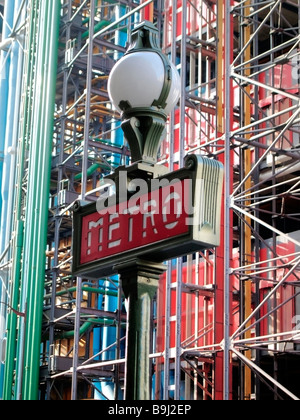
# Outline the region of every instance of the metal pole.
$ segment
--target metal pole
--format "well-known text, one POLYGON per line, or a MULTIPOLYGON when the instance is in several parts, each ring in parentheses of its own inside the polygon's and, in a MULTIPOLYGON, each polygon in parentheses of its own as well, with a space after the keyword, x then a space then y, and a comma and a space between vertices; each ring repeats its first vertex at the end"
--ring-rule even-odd
POLYGON ((77 372, 78 364, 79 347, 80 331, 80 309, 81 305, 82 285, 82 278, 78 276, 77 281, 76 304, 75 320, 74 331, 73 357, 72 382, 72 386, 71 397, 73 401, 77 399, 77 388, 78 370, 77 372))
POLYGON ((180 136, 179 140, 180 144, 179 157, 179 166, 181 169, 184 165, 183 161, 184 157, 185 135, 185 111, 186 89, 187 66, 186 55, 187 33, 187 0, 183 0, 182 9, 182 25, 181 29, 182 33, 181 38, 182 36, 181 43, 181 89, 180 112, 180 136))
MULTIPOLYGON (((89 35, 87 71, 86 84, 86 90, 85 94, 86 98, 85 119, 84 124, 84 135, 82 165, 82 173, 81 196, 83 200, 85 199, 87 190, 87 181, 88 159, 89 136, 90 114, 90 103, 92 80, 93 47, 94 28, 95 16, 95 0, 91 0, 90 5, 89 35)), ((72 383, 72 400, 77 400, 77 384, 78 374, 77 370, 78 366, 79 346, 80 330, 80 311, 81 305, 82 283, 82 279, 78 277, 77 282, 76 307, 75 317, 74 336, 73 360, 72 383)))
MULTIPOLYGON (((168 321, 171 315, 171 294, 172 272, 172 260, 168 262, 168 268, 166 278, 166 284, 165 305, 166 303, 165 316, 166 317, 164 334, 165 340, 165 352, 164 377, 163 396, 163 400, 169 400, 170 370, 170 324, 168 321)), ((177 16, 177 0, 172 0, 172 35, 171 54, 171 58, 174 65, 176 62, 176 54, 177 16)), ((170 124, 169 155, 169 170, 172 171, 174 170, 174 144, 175 110, 173 110, 171 114, 170 124)))
POLYGON ((175 346, 175 383, 174 400, 180 400, 180 393, 181 371, 181 335, 182 305, 182 268, 183 270, 182 258, 177 258, 177 276, 176 299, 176 323, 175 346))
MULTIPOLYGON (((247 218, 243 229, 244 243, 244 256, 243 260, 246 265, 251 262, 251 249, 252 245, 251 240, 251 220, 247 218)), ((241 115, 242 121, 242 125, 249 125, 251 122, 251 87, 247 86, 245 89, 245 94, 242 95, 243 101, 242 106, 243 114, 241 115)), ((244 313, 243 320, 251 314, 252 292, 252 284, 251 279, 244 282, 244 313)), ((244 397, 247 401, 251 399, 251 370, 245 365, 244 374, 244 397)), ((243 174, 246 175, 251 169, 251 151, 248 146, 243 152, 244 156, 244 162, 243 174)), ((243 40, 245 44, 251 36, 251 25, 246 25, 243 31, 243 40)), ((250 0, 246 0, 245 9, 242 15, 242 19, 246 19, 246 15, 250 14, 250 0)), ((245 61, 248 61, 251 57, 251 45, 245 49, 244 54, 245 61)), ((248 178, 244 185, 245 190, 251 189, 252 182, 252 178, 248 178)), ((247 359, 251 359, 251 350, 245 352, 247 359)), ((247 330, 245 337, 251 337, 251 332, 247 330)), ((246 68, 245 73, 248 77, 250 74, 250 70, 246 68)), ((248 200, 244 203, 249 206, 252 202, 248 200)), ((245 137, 250 140, 252 134, 250 134, 245 137)), ((251 274, 250 270, 245 273, 251 274)))
POLYGON ((95 15, 95 0, 91 0, 90 7, 89 37, 88 57, 87 68, 86 91, 85 121, 84 122, 84 136, 83 151, 82 174, 82 185, 81 194, 83 201, 86 197, 87 185, 88 155, 89 139, 90 113, 90 104, 92 81, 93 50, 94 29, 95 15))
MULTIPOLYGON (((118 293, 118 307, 117 318, 116 339, 116 343, 115 356, 116 360, 120 359, 121 354, 121 350, 120 346, 121 342, 121 321, 122 299, 122 288, 121 281, 119 278, 118 293)), ((115 365, 115 372, 114 379, 115 383, 114 392, 114 396, 115 400, 118 400, 119 384, 120 376, 120 372, 119 365, 115 365)))
MULTIPOLYGON (((50 317, 51 322, 55 319, 56 295, 56 288, 59 275, 57 268, 56 268, 59 262, 59 246, 60 230, 62 219, 60 215, 60 207, 58 202, 55 213, 54 241, 55 245, 54 250, 52 277, 52 283, 50 317)), ((65 147, 64 143, 66 124, 66 118, 63 117, 61 121, 61 132, 59 156, 57 187, 58 194, 63 188, 61 181, 63 178, 64 168, 62 164, 64 160, 64 153, 65 147)), ((66 67, 63 72, 63 81, 62 104, 62 116, 65 116, 67 107, 67 98, 68 94, 67 90, 68 84, 68 68, 66 67)), ((48 366, 49 378, 52 369, 50 361, 52 356, 54 356, 53 352, 55 337, 55 323, 50 322, 49 331, 49 361, 48 366)), ((66 35, 66 47, 70 38, 71 27, 69 22, 71 21, 72 7, 71 2, 69 2, 67 14, 66 35)), ((51 400, 51 379, 47 383, 47 399, 51 400)))
POLYGON ((225 216, 224 221, 225 225, 224 232, 224 246, 225 250, 224 259, 224 341, 223 345, 224 355, 224 400, 229 400, 229 395, 230 391, 229 387, 230 367, 230 260, 231 256, 230 239, 230 213, 231 201, 230 194, 231 190, 230 185, 230 174, 231 170, 230 161, 230 153, 231 127, 230 123, 231 119, 231 67, 231 20, 231 1, 227 1, 225 5, 225 88, 225 207, 224 212, 225 216))
MULTIPOLYGON (((182 9, 181 43, 181 89, 180 112, 180 127, 179 150, 179 167, 183 168, 185 137, 185 111, 186 89, 187 64, 186 57, 186 51, 187 35, 186 31, 187 25, 187 0, 183 0, 182 9)), ((182 258, 178 258, 177 263, 177 275, 176 298, 176 316, 175 361, 175 383, 174 400, 180 400, 181 363, 181 330, 182 298, 182 258)))
POLYGON ((150 371, 149 366, 150 342, 150 322, 151 306, 152 300, 156 292, 160 275, 164 273, 167 267, 166 265, 135 259, 125 264, 122 264, 115 267, 121 276, 123 291, 129 303, 127 330, 126 357, 125 380, 125 400, 150 400, 149 375, 150 371))
POLYGON ((168 261, 168 269, 166 277, 166 298, 165 302, 166 306, 165 313, 165 353, 164 376, 163 400, 169 400, 169 394, 170 360, 169 361, 170 353, 170 324, 169 320, 171 316, 171 294, 172 272, 172 261, 168 261))
POLYGON ((127 19, 137 12, 138 12, 153 2, 153 0, 147 0, 146 2, 141 4, 134 9, 129 12, 121 17, 121 18, 113 22, 109 25, 99 31, 95 33, 93 37, 94 39, 104 34, 109 31, 120 23, 127 19))

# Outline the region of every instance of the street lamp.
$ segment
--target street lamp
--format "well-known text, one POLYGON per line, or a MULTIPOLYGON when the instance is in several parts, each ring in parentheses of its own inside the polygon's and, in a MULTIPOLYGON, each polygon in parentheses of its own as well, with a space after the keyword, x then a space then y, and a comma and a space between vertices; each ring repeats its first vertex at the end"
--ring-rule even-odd
POLYGON ((114 174, 108 176, 108 183, 116 188, 110 203, 105 195, 100 198, 100 205, 94 202, 85 206, 75 203, 73 211, 73 274, 79 276, 86 274, 94 278, 120 273, 123 291, 129 303, 127 329, 125 383, 125 400, 150 400, 150 371, 149 361, 151 302, 157 290, 158 283, 167 266, 161 261, 205 249, 219 245, 220 231, 221 202, 223 186, 223 166, 215 160, 191 154, 186 158, 184 167, 170 174, 166 167, 157 163, 157 157, 168 114, 177 103, 180 92, 180 79, 176 69, 158 47, 158 31, 152 23, 145 22, 133 30, 131 43, 127 52, 112 70, 109 80, 109 95, 117 110, 121 113, 122 127, 131 150, 132 165, 117 168, 114 174), (134 192, 136 184, 138 191, 134 192))
MULTIPOLYGON (((180 77, 175 67, 163 53, 159 47, 159 41, 158 30, 151 22, 143 22, 132 31, 131 44, 123 57, 112 70, 108 82, 108 90, 110 98, 115 107, 121 114, 122 121, 121 125, 130 148, 133 165, 127 168, 127 176, 142 177, 146 180, 161 173, 161 166, 157 166, 157 157, 168 115, 178 102, 180 94, 180 77)), ((151 302, 156 292, 160 276, 165 272, 166 266, 156 262, 146 261, 134 258, 124 263, 116 265, 115 269, 120 275, 124 293, 129 302, 126 356, 125 389, 125 400, 150 400, 149 380, 150 374, 149 354, 150 346, 150 324, 151 302)), ((118 170, 112 177, 118 180, 118 170)))
POLYGON ((153 164, 157 163, 157 156, 167 117, 178 101, 180 94, 180 77, 175 67, 163 53, 159 47, 158 30, 151 22, 143 22, 132 31, 131 44, 123 57, 113 68, 108 81, 108 90, 110 98, 116 109, 121 113, 122 121, 122 128, 131 150, 132 161, 153 164))

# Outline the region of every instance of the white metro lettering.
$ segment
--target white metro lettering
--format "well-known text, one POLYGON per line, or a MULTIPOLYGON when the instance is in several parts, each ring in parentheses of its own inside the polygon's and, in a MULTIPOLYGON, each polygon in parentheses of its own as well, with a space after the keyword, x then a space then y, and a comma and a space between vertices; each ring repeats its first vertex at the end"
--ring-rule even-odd
POLYGON ((150 218, 150 226, 155 234, 159 233, 158 232, 155 226, 155 221, 154 214, 156 214, 157 205, 156 200, 152 199, 144 203, 143 208, 143 235, 144 239, 147 235, 148 229, 148 221, 150 218))
POLYGON ((119 214, 115 214, 109 215, 109 219, 108 236, 108 248, 110 249, 119 246, 121 242, 121 240, 119 237, 118 233, 120 229, 120 223, 119 214), (119 220, 114 223, 111 223, 116 219, 119 220))
POLYGON ((103 227, 101 227, 99 226, 103 226, 103 217, 101 217, 97 222, 91 221, 89 223, 88 228, 89 230, 87 240, 87 246, 88 244, 87 251, 87 255, 90 255, 91 253, 92 239, 92 229, 96 228, 100 227, 99 229, 99 246, 98 250, 101 251, 102 251, 102 246, 101 246, 103 239, 103 227))
POLYGON ((163 217, 163 221, 167 229, 174 229, 178 223, 178 221, 182 213, 182 203, 180 195, 177 192, 173 192, 168 195, 165 200, 164 203, 162 210, 163 217), (176 215, 176 217, 177 221, 172 222, 168 222, 168 215, 170 216, 171 214, 171 219, 174 219, 174 215, 176 215), (174 209, 176 209, 176 211, 172 212, 171 211, 170 205, 172 200, 174 201, 174 209))

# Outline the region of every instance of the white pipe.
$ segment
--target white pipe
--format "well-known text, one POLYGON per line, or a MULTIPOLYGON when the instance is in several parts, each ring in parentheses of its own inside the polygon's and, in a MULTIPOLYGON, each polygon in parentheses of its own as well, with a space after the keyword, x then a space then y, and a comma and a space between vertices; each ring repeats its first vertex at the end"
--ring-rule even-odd
MULTIPOLYGON (((16 38, 11 38, 9 42, 13 42, 11 46, 11 60, 9 76, 8 105, 5 142, 3 175, 2 178, 2 190, 3 204, 1 220, 0 241, 0 249, 3 250, 6 245, 10 242, 12 235, 14 211, 15 187, 16 162, 17 157, 16 153, 18 145, 19 123, 21 97, 23 73, 23 60, 24 56, 21 44, 16 38)), ((25 19, 25 8, 21 11, 21 0, 16 0, 13 5, 14 11, 14 22, 20 18, 25 19)), ((5 324, 0 327, 0 339, 6 335, 6 324, 7 312, 5 315, 5 324)), ((6 287, 10 293, 8 281, 10 276, 8 274, 6 287)), ((12 258, 9 252, 7 258, 12 258)))
POLYGON ((8 50, 10 46, 13 43, 14 39, 15 38, 9 38, 5 39, 1 44, 0 42, 0 50, 8 51, 8 50))
POLYGON ((300 330, 293 330, 291 331, 278 333, 261 336, 244 339, 237 340, 233 340, 233 342, 235 345, 251 343, 252 342, 259 342, 261 339, 264 343, 264 340, 272 338, 275 338, 288 335, 289 335, 293 336, 289 338, 289 340, 294 339, 299 335, 300 330))

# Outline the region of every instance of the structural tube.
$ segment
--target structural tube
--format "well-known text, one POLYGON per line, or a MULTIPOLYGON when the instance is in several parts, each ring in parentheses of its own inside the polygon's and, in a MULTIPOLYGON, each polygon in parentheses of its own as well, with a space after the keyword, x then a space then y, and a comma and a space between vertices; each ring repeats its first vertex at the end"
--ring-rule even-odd
MULTIPOLYGON (((1 191, 3 175, 4 148, 5 144, 6 124, 8 101, 8 90, 9 86, 8 82, 8 78, 10 63, 10 59, 9 52, 2 50, 1 52, 0 67, 1 71, 0 84, 0 110, 1 108, 0 117, 0 221, 1 223, 2 203, 2 195, 1 191)), ((2 39, 5 41, 9 37, 10 29, 13 25, 14 7, 14 0, 5 3, 3 27, 2 39)), ((7 309, 3 304, 2 307, 0 305, 0 355, 3 355, 3 347, 4 343, 2 330, 3 331, 5 324, 5 314, 7 309)), ((4 301, 5 287, 5 274, 0 272, 0 301, 4 301)), ((2 398, 4 367, 4 360, 0 360, 0 398, 2 398)), ((0 247, 0 256, 3 250, 0 247)))
MULTIPOLYGON (((1 114, 0 117, 0 179, 1 183, 0 214, 0 255, 7 249, 5 259, 1 261, 1 264, 6 263, 10 257, 10 240, 12 236, 12 226, 15 185, 14 171, 15 165, 15 153, 17 145, 18 133, 18 120, 21 89, 23 56, 22 50, 20 46, 22 40, 12 40, 8 51, 2 51, 1 59, 0 103, 1 114)), ((5 268, 1 274, 0 285, 0 301, 3 302, 0 309, 0 354, 2 355, 4 351, 9 286, 9 268, 5 268)), ((21 6, 21 0, 17 0, 10 2, 6 2, 4 38, 8 39, 10 30, 14 26, 14 22, 19 14, 19 10, 21 6)), ((1 362, 0 377, 0 396, 2 399, 4 374, 4 366, 1 362)))
POLYGON ((31 166, 29 169, 36 177, 30 175, 28 183, 28 199, 26 217, 28 221, 28 228, 25 232, 25 239, 24 258, 25 267, 22 279, 27 282, 27 288, 23 289, 26 294, 26 314, 24 356, 24 369, 22 399, 27 400, 34 400, 38 399, 41 330, 45 271, 45 254, 47 239, 47 227, 51 158, 53 134, 53 120, 55 100, 55 94, 57 67, 59 26, 60 18, 60 0, 54 0, 50 2, 46 0, 40 0, 40 36, 39 41, 45 50, 39 60, 44 60, 37 64, 38 71, 37 78, 41 81, 40 96, 41 109, 35 114, 33 118, 41 118, 35 122, 35 130, 32 142, 32 153, 30 157, 31 166))
MULTIPOLYGON (((36 53, 35 44, 37 26, 36 24, 38 12, 37 0, 32 0, 29 15, 29 31, 26 35, 26 47, 28 51, 28 56, 26 62, 23 67, 24 74, 25 74, 23 90, 26 93, 24 97, 23 116, 23 122, 19 136, 20 140, 17 152, 17 162, 15 212, 14 213, 15 217, 14 226, 15 237, 12 243, 11 295, 10 305, 14 308, 18 308, 20 291, 20 275, 22 268, 23 238, 24 228, 24 223, 22 219, 23 198, 23 181, 25 162, 25 158, 24 160, 26 144, 29 138, 32 104, 32 96, 36 53)), ((16 347, 16 343, 18 319, 16 313, 11 311, 8 315, 7 324, 7 344, 5 361, 4 390, 4 399, 11 399, 13 394, 17 394, 13 390, 13 382, 15 366, 16 347)), ((18 376, 15 381, 18 382, 18 376)))
MULTIPOLYGON (((0 84, 0 107, 1 111, 0 116, 0 180, 2 180, 2 176, 4 155, 4 147, 6 128, 6 123, 8 100, 8 78, 10 63, 10 51, 2 50, 1 52, 0 67, 1 71, 0 84)), ((10 28, 13 27, 13 21, 15 4, 15 0, 10 1, 5 3, 4 16, 3 27, 2 40, 4 41, 9 38, 10 32, 10 28)), ((1 218, 2 196, 0 193, 0 216, 1 218)))

